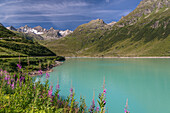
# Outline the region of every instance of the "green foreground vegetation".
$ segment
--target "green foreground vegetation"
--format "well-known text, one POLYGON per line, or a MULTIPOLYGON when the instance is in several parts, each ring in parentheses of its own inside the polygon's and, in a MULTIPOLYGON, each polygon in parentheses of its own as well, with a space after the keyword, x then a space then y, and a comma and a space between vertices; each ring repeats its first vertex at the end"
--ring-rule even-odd
POLYGON ((58 83, 56 87, 56 88, 51 85, 52 86, 49 86, 48 79, 50 76, 47 72, 46 75, 47 80, 46 80, 45 84, 41 84, 40 81, 36 82, 27 74, 22 72, 22 69, 20 64, 18 64, 18 68, 17 68, 19 73, 15 75, 9 73, 5 70, 0 70, 0 112, 11 113, 23 113, 21 112, 30 113, 81 113, 85 112, 94 113, 105 113, 106 97, 105 98, 106 91, 105 87, 104 86, 103 91, 100 95, 99 93, 98 105, 101 107, 96 107, 94 99, 93 98, 91 106, 88 110, 85 101, 86 100, 80 97, 80 103, 76 102, 74 98, 75 95, 74 90, 71 86, 70 90, 70 94, 66 99, 61 97, 59 93, 60 91, 60 87, 58 83), (55 92, 52 91, 54 90, 55 92))

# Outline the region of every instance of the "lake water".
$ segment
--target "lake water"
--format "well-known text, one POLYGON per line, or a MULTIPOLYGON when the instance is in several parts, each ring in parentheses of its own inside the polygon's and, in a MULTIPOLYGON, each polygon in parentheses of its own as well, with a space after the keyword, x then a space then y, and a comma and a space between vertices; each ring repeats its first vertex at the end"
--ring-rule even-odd
MULTIPOLYGON (((58 80, 61 88, 60 96, 61 95, 65 97, 69 95, 69 90, 71 86, 71 82, 72 80, 72 85, 75 90, 76 95, 76 99, 79 100, 80 96, 84 96, 86 100, 86 105, 90 106, 93 96, 93 92, 95 92, 95 100, 98 99, 98 95, 102 90, 103 81, 105 76, 107 95, 106 93, 107 103, 107 111, 110 113, 124 113, 124 109, 126 102, 127 97, 129 101, 129 109, 130 113, 170 113, 170 59, 117 59, 83 58, 74 58, 72 59, 67 59, 63 65, 54 68, 54 71, 50 75, 49 82, 55 87, 58 80)), ((43 82, 46 80, 45 75, 39 78, 43 82)))

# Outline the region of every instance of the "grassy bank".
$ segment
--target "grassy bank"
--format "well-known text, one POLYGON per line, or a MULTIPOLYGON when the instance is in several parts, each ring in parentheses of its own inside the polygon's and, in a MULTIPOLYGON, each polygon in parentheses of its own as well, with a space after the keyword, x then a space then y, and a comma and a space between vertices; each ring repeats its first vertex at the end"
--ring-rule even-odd
POLYGON ((42 71, 48 69, 46 68, 51 68, 51 66, 55 64, 55 61, 64 61, 65 59, 64 57, 58 56, 50 56, 46 57, 18 57, 0 58, 0 69, 6 70, 7 71, 11 73, 12 72, 17 73, 18 71, 16 67, 17 67, 17 64, 20 64, 21 65, 24 72, 27 71, 27 72, 31 72, 35 71, 42 70, 42 71))

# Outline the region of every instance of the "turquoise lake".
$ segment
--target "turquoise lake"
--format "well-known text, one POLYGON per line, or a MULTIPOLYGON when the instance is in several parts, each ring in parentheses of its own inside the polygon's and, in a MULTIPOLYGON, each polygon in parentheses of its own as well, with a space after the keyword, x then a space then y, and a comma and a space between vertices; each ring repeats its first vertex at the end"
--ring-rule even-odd
MULTIPOLYGON (((66 60, 63 65, 54 68, 50 75, 49 82, 55 87, 57 85, 57 81, 59 81, 61 91, 60 94, 65 98, 69 95, 69 91, 71 86, 71 82, 74 89, 75 89, 76 99, 78 101, 81 95, 85 97, 88 108, 91 104, 93 96, 93 92, 95 92, 95 96, 96 104, 97 105, 98 94, 102 91, 103 81, 105 76, 106 87, 107 91, 106 96, 107 100, 106 109, 109 113, 124 113, 124 109, 126 102, 127 97, 129 101, 129 109, 130 113, 170 113, 170 59, 143 59, 145 58, 139 59, 118 59, 110 58, 106 59, 98 58, 72 58, 66 60)), ((44 76, 39 77, 42 82, 46 81, 45 74, 44 76)))

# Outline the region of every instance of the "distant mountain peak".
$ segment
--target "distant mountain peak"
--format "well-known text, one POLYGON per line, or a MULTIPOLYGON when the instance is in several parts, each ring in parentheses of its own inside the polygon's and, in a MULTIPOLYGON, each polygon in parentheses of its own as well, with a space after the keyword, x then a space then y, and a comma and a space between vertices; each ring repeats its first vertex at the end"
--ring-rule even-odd
POLYGON ((38 32, 41 32, 42 35, 45 30, 46 32, 46 29, 42 28, 44 27, 39 26, 32 28, 38 32))
MULTIPOLYGON (((52 27, 48 30, 40 26, 35 26, 37 27, 32 28, 27 25, 23 26, 25 27, 21 27, 17 29, 17 31, 25 33, 33 34, 38 35, 44 38, 45 39, 56 39, 64 37, 72 33, 74 31, 68 30, 63 31, 61 30, 56 30, 52 27)), ((7 27, 11 30, 15 30, 13 29, 12 29, 9 27, 7 27)))
POLYGON ((11 26, 9 27, 5 27, 9 30, 17 31, 17 29, 15 27, 11 26))

